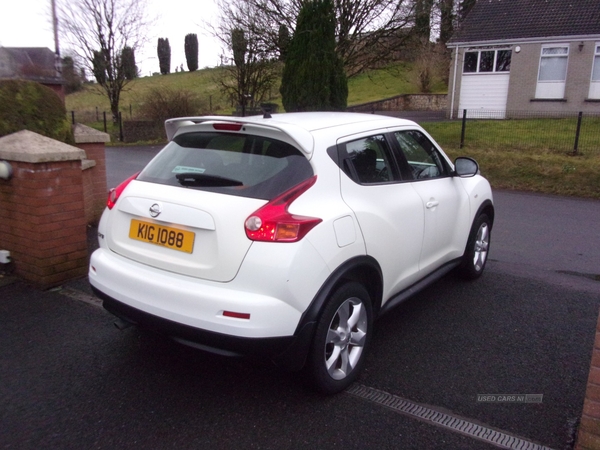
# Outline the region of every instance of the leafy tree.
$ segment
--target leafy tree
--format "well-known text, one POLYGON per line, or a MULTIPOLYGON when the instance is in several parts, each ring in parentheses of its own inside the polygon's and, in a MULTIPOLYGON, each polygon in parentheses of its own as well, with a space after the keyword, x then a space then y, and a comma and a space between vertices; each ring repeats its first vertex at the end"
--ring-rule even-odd
POLYGON ((344 110, 347 104, 348 86, 341 59, 336 53, 335 22, 335 15, 332 0, 313 0, 303 4, 298 16, 296 30, 288 47, 281 85, 282 102, 286 111, 309 111, 344 110))
POLYGON ((138 70, 136 64, 134 51, 131 47, 125 46, 121 53, 121 59, 123 67, 124 75, 127 80, 132 80, 138 77, 138 70))
POLYGON ((67 56, 62 59, 62 76, 65 82, 65 90, 67 94, 75 92, 81 89, 83 81, 80 76, 80 72, 76 66, 74 60, 71 56, 67 56))
POLYGON ((196 34, 187 34, 185 37, 184 46, 186 58, 187 65, 190 72, 195 72, 198 68, 198 39, 196 34))
POLYGON ((157 53, 158 54, 160 73, 165 75, 170 73, 171 59, 171 50, 168 38, 158 38, 157 53))
POLYGON ((123 90, 129 81, 126 77, 123 69, 122 52, 125 47, 129 47, 134 51, 142 46, 146 40, 145 33, 151 21, 147 16, 148 9, 145 0, 73 0, 68 2, 64 2, 59 9, 59 18, 61 34, 79 58, 94 75, 109 101, 114 120, 118 117, 120 97, 123 90))

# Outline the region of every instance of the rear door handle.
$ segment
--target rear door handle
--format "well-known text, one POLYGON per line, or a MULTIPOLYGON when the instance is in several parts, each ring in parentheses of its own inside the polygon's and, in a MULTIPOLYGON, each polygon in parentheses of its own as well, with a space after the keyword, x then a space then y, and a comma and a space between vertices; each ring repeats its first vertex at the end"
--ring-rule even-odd
POLYGON ((426 203, 426 208, 429 209, 433 208, 439 205, 439 201, 431 200, 426 203))

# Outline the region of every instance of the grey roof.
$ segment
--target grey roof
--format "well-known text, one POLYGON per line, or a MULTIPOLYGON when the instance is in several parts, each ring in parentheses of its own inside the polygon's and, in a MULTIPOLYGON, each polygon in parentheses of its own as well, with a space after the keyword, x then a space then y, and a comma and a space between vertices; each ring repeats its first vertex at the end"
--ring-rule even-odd
POLYGON ((478 0, 469 13, 461 26, 454 34, 447 45, 461 43, 495 41, 574 36, 600 36, 600 0, 478 0))
POLYGON ((13 72, 9 75, 22 77, 28 79, 60 79, 60 75, 56 71, 55 63, 56 59, 55 53, 48 48, 38 47, 0 47, 0 50, 8 54, 13 62, 13 72))

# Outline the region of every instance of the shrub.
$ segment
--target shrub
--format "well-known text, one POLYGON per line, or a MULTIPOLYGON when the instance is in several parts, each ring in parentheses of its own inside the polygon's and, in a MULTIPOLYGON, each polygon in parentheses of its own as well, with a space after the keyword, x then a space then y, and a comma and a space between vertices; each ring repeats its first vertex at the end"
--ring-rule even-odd
POLYGON ((47 87, 35 82, 19 80, 1 80, 0 85, 0 137, 26 129, 53 139, 71 144, 74 143, 71 126, 66 117, 66 110, 63 103, 56 93, 47 87))
POLYGON ((193 116, 202 112, 204 105, 200 101, 195 94, 184 90, 177 90, 166 88, 154 88, 147 93, 140 108, 140 113, 143 118, 158 122, 163 122, 167 119, 177 117, 193 116))

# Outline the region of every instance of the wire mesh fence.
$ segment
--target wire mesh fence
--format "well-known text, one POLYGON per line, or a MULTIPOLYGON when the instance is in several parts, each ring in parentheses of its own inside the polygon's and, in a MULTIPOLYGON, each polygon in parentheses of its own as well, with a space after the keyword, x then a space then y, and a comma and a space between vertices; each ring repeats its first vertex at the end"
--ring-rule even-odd
POLYGON ((579 112, 571 113, 508 111, 480 110, 467 110, 453 116, 461 119, 437 123, 428 123, 424 126, 442 146, 464 148, 519 150, 535 150, 540 152, 600 155, 600 113, 579 112))

